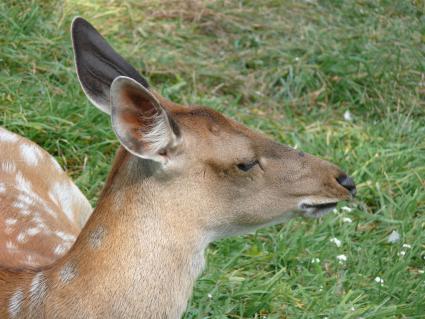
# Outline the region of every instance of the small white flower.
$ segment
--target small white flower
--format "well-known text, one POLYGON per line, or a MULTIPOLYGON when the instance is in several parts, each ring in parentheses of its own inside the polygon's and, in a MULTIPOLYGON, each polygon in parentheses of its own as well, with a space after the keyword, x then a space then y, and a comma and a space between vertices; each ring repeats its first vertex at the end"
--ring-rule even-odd
POLYGON ((401 251, 397 254, 400 256, 405 256, 406 252, 405 251, 401 251))
POLYGON ((333 238, 332 239, 331 237, 330 242, 334 243, 337 247, 341 247, 342 244, 340 240, 335 237, 333 238))
POLYGON ((384 281, 381 277, 377 276, 374 280, 375 282, 381 285, 385 284, 384 283, 384 281))
POLYGON ((342 221, 345 223, 352 223, 352 219, 348 217, 344 217, 343 219, 342 217, 342 221))
POLYGON ((208 293, 208 295, 207 295, 209 299, 212 299, 212 294, 208 293))
POLYGON ((352 121, 353 119, 351 112, 348 110, 345 111, 343 116, 345 121, 352 121))
POLYGON ((347 206, 344 206, 340 209, 347 212, 352 212, 353 209, 347 206))
POLYGON ((320 259, 318 258, 312 258, 311 263, 316 264, 320 263, 320 259))
POLYGON ((295 57, 295 61, 297 62, 301 59, 299 57, 295 57))
POLYGON ((355 312, 353 311, 355 311, 355 307, 351 307, 351 311, 355 312))
POLYGON ((255 91, 255 93, 259 96, 264 96, 264 94, 260 91, 255 91))
POLYGON ((418 273, 423 274, 425 273, 425 271, 423 270, 418 270, 418 273))
POLYGON ((342 264, 347 261, 347 257, 344 255, 339 255, 337 257, 336 255, 336 259, 340 262, 338 263, 342 264))
POLYGON ((402 247, 404 248, 411 249, 411 245, 407 244, 403 244, 402 247))
POLYGON ((400 234, 396 231, 394 229, 388 237, 387 242, 390 243, 395 243, 399 241, 400 239, 400 234))

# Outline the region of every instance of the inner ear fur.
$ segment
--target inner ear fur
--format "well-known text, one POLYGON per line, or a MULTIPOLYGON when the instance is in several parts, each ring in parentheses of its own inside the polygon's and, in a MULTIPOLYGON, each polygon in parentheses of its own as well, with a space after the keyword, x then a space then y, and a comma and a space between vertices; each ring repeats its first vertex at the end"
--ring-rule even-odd
POLYGON ((122 145, 133 154, 137 156, 163 162, 166 156, 169 155, 169 150, 177 145, 179 132, 176 124, 154 95, 147 89, 132 79, 127 77, 119 77, 113 81, 111 88, 112 124, 114 130, 122 145))

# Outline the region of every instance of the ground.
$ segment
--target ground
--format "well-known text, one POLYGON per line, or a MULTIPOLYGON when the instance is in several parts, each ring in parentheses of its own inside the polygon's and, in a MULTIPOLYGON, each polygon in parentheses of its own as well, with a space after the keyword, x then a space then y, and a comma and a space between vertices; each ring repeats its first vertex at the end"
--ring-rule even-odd
POLYGON ((355 202, 318 220, 294 220, 287 224, 263 229, 254 234, 223 240, 212 244, 207 254, 208 267, 198 282, 184 318, 425 318, 425 54, 425 7, 423 1, 335 1, 278 1, 157 1, 115 0, 17 1, 6 0, 0 3, 0 125, 35 140, 59 160, 94 205, 103 184, 118 143, 111 130, 108 118, 93 108, 83 95, 75 75, 69 33, 70 22, 75 15, 81 15, 93 23, 123 56, 132 62, 161 94, 177 102, 207 105, 262 131, 277 140, 337 163, 353 176, 358 186, 358 197, 355 202))

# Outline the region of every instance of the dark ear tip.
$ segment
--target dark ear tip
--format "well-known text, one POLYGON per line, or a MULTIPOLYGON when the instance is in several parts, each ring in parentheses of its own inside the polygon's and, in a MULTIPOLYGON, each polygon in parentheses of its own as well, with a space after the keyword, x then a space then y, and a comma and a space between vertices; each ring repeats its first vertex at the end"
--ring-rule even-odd
POLYGON ((71 25, 73 30, 76 26, 77 27, 84 25, 91 25, 88 21, 80 16, 75 16, 73 19, 71 25))
POLYGON ((86 29, 95 29, 88 21, 83 18, 79 16, 77 16, 72 20, 71 27, 71 34, 74 35, 80 31, 86 29))
POLYGON ((79 16, 77 16, 73 18, 71 25, 71 30, 73 31, 77 29, 81 26, 86 23, 88 23, 88 21, 79 16))

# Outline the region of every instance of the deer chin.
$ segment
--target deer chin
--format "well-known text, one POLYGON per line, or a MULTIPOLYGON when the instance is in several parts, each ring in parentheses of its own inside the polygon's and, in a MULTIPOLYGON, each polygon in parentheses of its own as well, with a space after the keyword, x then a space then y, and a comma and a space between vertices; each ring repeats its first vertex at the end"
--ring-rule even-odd
POLYGON ((323 216, 337 207, 337 201, 329 201, 331 202, 316 203, 306 202, 302 202, 299 204, 299 208, 303 216, 311 218, 318 218, 323 216))

